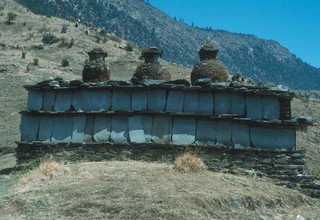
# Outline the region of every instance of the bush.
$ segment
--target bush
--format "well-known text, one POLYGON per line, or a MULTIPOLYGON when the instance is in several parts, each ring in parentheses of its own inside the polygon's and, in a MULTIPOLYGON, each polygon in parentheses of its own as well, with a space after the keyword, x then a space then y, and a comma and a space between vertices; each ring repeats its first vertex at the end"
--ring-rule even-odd
POLYGON ((26 55, 26 52, 24 50, 22 53, 22 59, 25 59, 26 55))
POLYGON ((70 48, 72 48, 74 44, 74 39, 72 38, 67 47, 70 48))
POLYGON ((39 59, 38 58, 34 58, 33 63, 34 66, 38 66, 39 62, 39 59))
POLYGON ((68 25, 67 24, 63 24, 61 31, 61 33, 66 33, 68 29, 68 25))
POLYGON ((14 12, 9 12, 7 15, 7 24, 13 24, 13 21, 16 20, 17 14, 13 13, 14 12))
POLYGON ((57 43, 60 39, 58 37, 51 33, 47 33, 43 35, 42 43, 43 42, 45 44, 52 44, 57 43))
POLYGON ((132 52, 133 50, 133 44, 129 42, 128 42, 124 49, 129 52, 132 52))
POLYGON ((207 167, 202 160, 202 159, 191 153, 184 153, 175 159, 174 164, 174 169, 180 172, 197 172, 202 171, 207 169, 207 167))
POLYGON ((68 67, 70 64, 67 58, 66 58, 62 59, 62 61, 61 66, 64 67, 68 67))

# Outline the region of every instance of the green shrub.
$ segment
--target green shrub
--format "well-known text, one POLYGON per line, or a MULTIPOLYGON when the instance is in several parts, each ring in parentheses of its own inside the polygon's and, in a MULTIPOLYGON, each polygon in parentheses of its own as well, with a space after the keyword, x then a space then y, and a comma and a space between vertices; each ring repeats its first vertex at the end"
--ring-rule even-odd
POLYGON ((39 64, 39 59, 38 58, 34 58, 33 60, 33 64, 34 66, 38 66, 39 64))
POLYGON ((61 66, 64 67, 68 67, 70 65, 68 60, 69 59, 66 58, 62 59, 62 61, 61 66))
POLYGON ((72 48, 74 44, 74 39, 72 38, 69 43, 67 47, 70 48, 72 48))
POLYGON ((67 24, 63 24, 61 31, 61 33, 66 33, 68 29, 68 25, 67 24))
POLYGON ((7 24, 14 24, 12 23, 16 20, 17 14, 13 13, 14 12, 9 12, 7 15, 7 22, 6 20, 7 24))
POLYGON ((133 50, 133 44, 129 42, 128 42, 124 49, 129 52, 132 52, 133 50))
POLYGON ((0 4, 0 11, 4 10, 5 9, 5 5, 4 4, 0 4))
POLYGON ((22 59, 25 59, 26 55, 26 52, 24 50, 22 53, 22 59))

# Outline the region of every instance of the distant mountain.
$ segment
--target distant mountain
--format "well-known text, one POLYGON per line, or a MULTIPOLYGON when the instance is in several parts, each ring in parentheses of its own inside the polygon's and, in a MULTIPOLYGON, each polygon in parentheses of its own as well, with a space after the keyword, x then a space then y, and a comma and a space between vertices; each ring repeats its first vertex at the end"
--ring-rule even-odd
POLYGON ((64 18, 74 18, 79 19, 83 22, 92 22, 95 26, 103 28, 108 32, 112 32, 121 37, 131 41, 142 47, 150 45, 156 46, 164 50, 164 58, 169 61, 178 63, 190 66, 198 62, 198 50, 208 38, 212 39, 220 49, 220 59, 227 65, 230 72, 235 73, 239 73, 255 80, 259 80, 288 86, 294 89, 320 89, 320 69, 315 68, 304 62, 275 41, 261 39, 252 35, 231 33, 226 31, 204 29, 192 27, 186 24, 179 22, 152 6, 140 0, 42 0, 15 0, 34 12, 50 16, 56 16, 64 18))

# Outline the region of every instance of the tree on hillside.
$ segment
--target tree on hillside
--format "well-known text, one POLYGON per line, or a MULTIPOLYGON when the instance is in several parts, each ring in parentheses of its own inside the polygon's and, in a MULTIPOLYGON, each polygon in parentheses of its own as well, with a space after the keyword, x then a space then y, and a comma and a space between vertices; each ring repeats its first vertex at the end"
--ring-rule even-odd
POLYGON ((7 15, 7 21, 5 22, 9 25, 14 23, 13 22, 16 18, 17 16, 18 15, 12 12, 9 12, 7 15))

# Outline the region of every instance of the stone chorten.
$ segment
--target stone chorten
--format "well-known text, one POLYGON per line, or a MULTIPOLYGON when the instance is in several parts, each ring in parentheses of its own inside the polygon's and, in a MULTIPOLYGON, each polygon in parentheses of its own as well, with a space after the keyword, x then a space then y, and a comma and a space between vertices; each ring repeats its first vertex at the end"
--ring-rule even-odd
POLYGON ((83 81, 86 82, 94 82, 92 83, 107 81, 110 79, 110 73, 107 67, 107 65, 104 58, 108 56, 107 52, 103 51, 104 50, 100 48, 96 48, 89 52, 88 51, 89 59, 89 60, 85 65, 82 72, 83 81))
POLYGON ((169 72, 164 66, 160 64, 159 59, 162 55, 163 52, 158 49, 158 48, 154 47, 150 47, 142 52, 142 56, 146 62, 137 67, 133 77, 141 81, 146 79, 159 80, 165 80, 169 81, 171 78, 171 76, 169 72))
POLYGON ((220 61, 216 59, 217 55, 219 51, 212 43, 207 43, 200 49, 199 53, 200 59, 200 63, 196 64, 193 69, 191 73, 191 83, 192 85, 196 85, 196 81, 199 79, 204 78, 208 78, 212 80, 214 82, 227 82, 228 78, 228 71, 225 65, 220 61))

